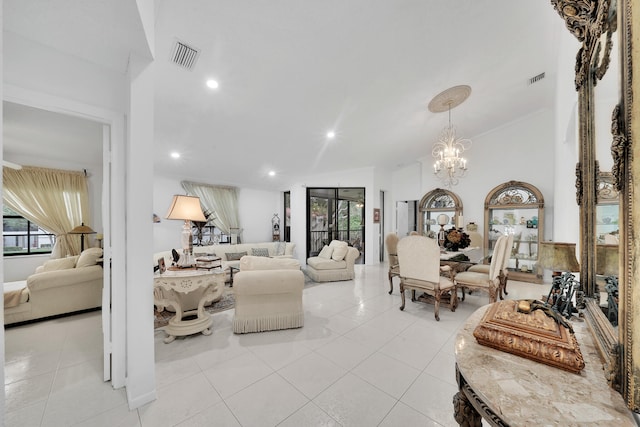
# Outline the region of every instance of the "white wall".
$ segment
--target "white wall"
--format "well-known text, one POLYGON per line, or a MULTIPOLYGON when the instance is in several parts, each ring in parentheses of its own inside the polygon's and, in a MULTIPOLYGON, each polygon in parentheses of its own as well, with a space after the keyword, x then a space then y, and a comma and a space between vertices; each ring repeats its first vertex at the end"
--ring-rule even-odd
MULTIPOLYGON (((281 193, 277 191, 267 191, 244 188, 238 188, 238 198, 239 220, 242 230, 242 242, 268 242, 272 240, 271 229, 271 219, 274 213, 278 213, 281 220, 281 226, 284 218, 281 193)), ((153 207, 154 211, 161 219, 161 223, 153 224, 154 235, 153 239, 154 253, 180 247, 180 233, 182 226, 182 221, 168 220, 164 218, 174 194, 186 194, 180 183, 181 180, 156 175, 154 180, 153 207)), ((216 185, 215 181, 208 184, 216 185)))
MULTIPOLYGON (((553 218, 546 213, 553 212, 554 200, 554 113, 549 110, 542 110, 478 136, 468 136, 473 142, 471 149, 464 153, 468 159, 469 169, 466 177, 462 178, 459 184, 450 189, 462 199, 465 224, 472 221, 479 225, 479 233, 484 233, 484 202, 487 195, 494 187, 511 180, 523 181, 533 185, 542 192, 545 202, 545 239, 552 235, 553 225, 553 218), (518 141, 518 148, 514 149, 514 141, 518 141)), ((428 192, 436 188, 443 188, 442 184, 433 174, 433 159, 429 156, 419 159, 421 165, 410 165, 393 173, 394 201, 405 200, 419 200, 428 192), (421 187, 417 188, 416 183, 420 183, 421 187)))
MULTIPOLYGON (((391 188, 391 172, 380 170, 376 171, 372 168, 360 169, 308 176, 298 182, 290 184, 291 198, 291 242, 296 243, 295 256, 302 264, 306 264, 306 187, 364 187, 366 208, 365 217, 365 248, 367 265, 379 263, 379 248, 381 228, 379 224, 373 224, 373 208, 380 208, 380 189, 391 188)), ((282 226, 284 217, 282 192, 238 188, 238 198, 240 222, 243 231, 242 236, 243 242, 260 242, 271 241, 271 219, 276 211, 281 219, 282 226)), ((154 212, 162 218, 162 222, 153 225, 154 233, 154 253, 178 247, 180 243, 180 222, 163 219, 174 194, 185 194, 178 179, 156 175, 154 181, 154 212)), ((393 191, 387 191, 386 218, 382 218, 386 229, 391 230, 395 221, 393 191)))
POLYGON ((267 242, 272 241, 272 234, 271 221, 274 214, 277 213, 281 221, 281 227, 284 226, 283 217, 284 219, 283 206, 281 202, 280 192, 274 191, 266 191, 243 188, 239 188, 238 193, 239 220, 242 230, 241 237, 243 242, 267 242))
POLYGON ((13 33, 4 32, 4 56, 13 60, 4 61, 4 82, 13 85, 29 89, 36 92, 49 94, 80 102, 105 108, 114 111, 125 111, 126 97, 123 89, 126 84, 125 75, 105 68, 73 56, 65 54, 21 37, 13 33))
POLYGON ((359 169, 327 173, 327 174, 310 175, 291 185, 291 241, 296 244, 296 257, 302 265, 306 265, 306 220, 307 216, 306 205, 306 187, 365 187, 365 233, 364 237, 365 251, 365 264, 378 264, 379 249, 380 226, 373 223, 373 208, 380 208, 380 199, 379 195, 380 187, 375 187, 375 172, 373 168, 363 168, 359 169))

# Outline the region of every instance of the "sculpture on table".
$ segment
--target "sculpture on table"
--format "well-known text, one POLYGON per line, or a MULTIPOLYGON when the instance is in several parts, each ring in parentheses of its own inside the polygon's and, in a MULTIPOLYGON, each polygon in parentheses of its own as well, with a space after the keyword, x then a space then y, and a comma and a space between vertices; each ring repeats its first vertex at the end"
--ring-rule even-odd
POLYGON ((471 242, 469 235, 461 229, 453 228, 445 231, 445 235, 444 248, 448 251, 456 252, 469 246, 471 242))
POLYGON ((275 241, 279 241, 280 239, 280 218, 278 217, 278 213, 275 213, 272 219, 272 240, 275 241))

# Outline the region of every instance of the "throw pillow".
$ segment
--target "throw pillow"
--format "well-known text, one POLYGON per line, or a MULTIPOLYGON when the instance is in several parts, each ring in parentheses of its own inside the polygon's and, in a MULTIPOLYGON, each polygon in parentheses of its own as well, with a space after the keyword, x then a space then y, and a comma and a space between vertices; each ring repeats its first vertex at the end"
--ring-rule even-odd
POLYGON ((337 246, 339 247, 334 247, 333 252, 331 258, 336 261, 342 261, 346 255, 348 251, 348 246, 337 246))
POLYGON ((318 257, 327 259, 331 259, 332 253, 333 255, 334 248, 329 246, 325 245, 322 249, 318 255, 318 257))
POLYGON ((100 248, 89 248, 82 252, 79 257, 76 264, 76 268, 91 266, 97 264, 97 260, 103 255, 103 250, 100 248))
POLYGON ((226 257, 227 261, 235 261, 240 260, 243 256, 247 255, 247 254, 246 250, 245 252, 231 253, 226 253, 226 257))
POLYGON ((269 257, 269 253, 267 248, 252 248, 251 251, 253 256, 269 257))
POLYGON ((75 267, 78 256, 74 256, 72 257, 62 258, 50 260, 46 261, 43 265, 42 271, 51 271, 67 269, 71 269, 75 267))
POLYGON ((277 256, 281 256, 285 255, 286 247, 286 243, 284 242, 276 242, 275 245, 274 255, 277 256))

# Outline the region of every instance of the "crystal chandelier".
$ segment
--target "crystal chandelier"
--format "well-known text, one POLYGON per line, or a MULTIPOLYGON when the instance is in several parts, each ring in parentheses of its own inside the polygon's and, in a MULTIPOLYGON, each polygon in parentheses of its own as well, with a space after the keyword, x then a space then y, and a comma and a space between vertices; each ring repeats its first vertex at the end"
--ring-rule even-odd
POLYGON ((451 109, 459 105, 469 96, 471 89, 469 86, 457 86, 446 90, 435 97, 429 104, 429 110, 433 112, 438 112, 449 111, 449 121, 447 126, 443 130, 438 141, 433 145, 432 154, 435 159, 434 166, 434 173, 448 188, 458 184, 460 178, 464 177, 467 171, 467 159, 461 155, 470 148, 472 143, 469 139, 459 138, 456 135, 456 131, 451 122, 451 109))

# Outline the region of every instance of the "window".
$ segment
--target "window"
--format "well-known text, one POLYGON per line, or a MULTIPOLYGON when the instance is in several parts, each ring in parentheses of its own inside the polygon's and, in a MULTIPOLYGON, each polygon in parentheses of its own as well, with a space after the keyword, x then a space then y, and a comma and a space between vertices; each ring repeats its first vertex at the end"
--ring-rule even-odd
POLYGON ((47 231, 42 229, 36 224, 29 221, 14 211, 5 206, 3 209, 3 241, 4 255, 9 256, 35 254, 51 253, 53 247, 55 242, 55 235, 47 231))

